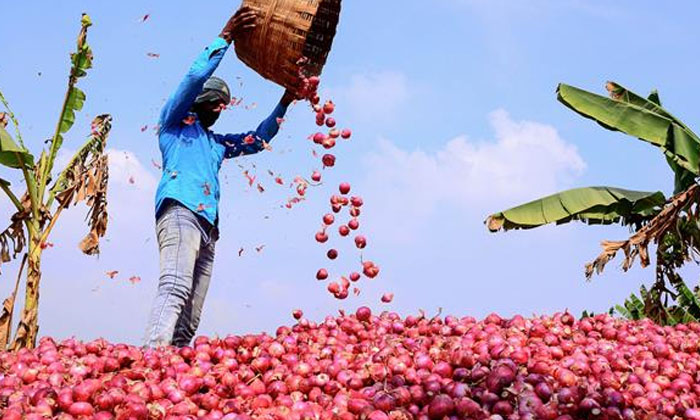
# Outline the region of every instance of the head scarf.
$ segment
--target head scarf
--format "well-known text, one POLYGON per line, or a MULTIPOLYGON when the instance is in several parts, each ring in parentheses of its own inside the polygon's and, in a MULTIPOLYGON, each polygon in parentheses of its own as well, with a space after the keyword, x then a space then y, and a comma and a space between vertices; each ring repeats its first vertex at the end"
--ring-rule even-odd
POLYGON ((213 76, 205 82, 201 93, 196 97, 195 103, 202 103, 212 101, 222 101, 226 104, 229 104, 231 100, 231 95, 229 87, 223 79, 213 76))

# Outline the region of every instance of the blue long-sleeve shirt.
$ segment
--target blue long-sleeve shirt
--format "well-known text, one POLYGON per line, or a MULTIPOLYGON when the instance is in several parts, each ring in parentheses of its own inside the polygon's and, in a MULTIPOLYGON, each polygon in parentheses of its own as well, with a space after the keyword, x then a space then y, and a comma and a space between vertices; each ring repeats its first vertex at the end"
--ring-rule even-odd
POLYGON ((176 200, 214 225, 218 222, 218 207, 220 196, 220 187, 218 175, 223 159, 256 153, 264 149, 264 142, 269 143, 279 130, 278 118, 284 117, 287 107, 280 102, 271 114, 253 131, 235 134, 217 134, 203 127, 191 109, 196 98, 202 90, 204 84, 217 68, 229 46, 223 38, 217 38, 199 55, 176 90, 163 107, 160 117, 159 145, 163 162, 163 174, 157 190, 155 207, 157 214, 166 198, 176 200))

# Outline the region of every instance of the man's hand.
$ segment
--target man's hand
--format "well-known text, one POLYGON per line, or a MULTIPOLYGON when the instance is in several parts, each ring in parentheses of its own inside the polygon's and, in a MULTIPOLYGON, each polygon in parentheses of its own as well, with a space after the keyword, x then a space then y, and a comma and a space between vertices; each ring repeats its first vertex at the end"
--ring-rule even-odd
POLYGON ((256 27, 255 21, 257 16, 256 12, 246 6, 239 9, 227 22, 220 35, 229 45, 251 30, 256 27))
POLYGON ((293 91, 289 89, 287 89, 282 97, 280 102, 285 106, 291 105, 290 104, 294 101, 304 99, 298 95, 293 91))

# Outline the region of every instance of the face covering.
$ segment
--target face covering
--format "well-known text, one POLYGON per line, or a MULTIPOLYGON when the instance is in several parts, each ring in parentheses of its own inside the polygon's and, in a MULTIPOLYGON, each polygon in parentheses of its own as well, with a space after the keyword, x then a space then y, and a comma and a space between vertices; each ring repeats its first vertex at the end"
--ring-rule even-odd
POLYGON ((193 109, 198 116, 201 125, 205 128, 210 128, 216 122, 220 115, 220 109, 219 104, 228 105, 231 100, 231 95, 230 90, 225 81, 212 75, 205 83, 201 93, 196 97, 193 109))
POLYGON ((198 117, 201 125, 205 128, 209 128, 214 125, 214 124, 218 119, 220 115, 220 112, 216 112, 209 110, 202 109, 201 107, 195 107, 195 110, 194 110, 198 117))

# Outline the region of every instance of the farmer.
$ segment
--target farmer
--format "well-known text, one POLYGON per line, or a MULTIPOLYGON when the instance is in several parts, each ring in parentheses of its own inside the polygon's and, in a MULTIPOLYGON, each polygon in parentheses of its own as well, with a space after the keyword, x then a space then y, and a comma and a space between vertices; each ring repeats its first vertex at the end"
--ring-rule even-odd
POLYGON ((146 332, 145 345, 152 348, 167 345, 184 346, 189 344, 197 329, 212 273, 215 245, 218 238, 218 206, 220 191, 218 175, 223 159, 260 152, 278 131, 280 120, 295 97, 291 91, 286 91, 270 116, 261 123, 255 131, 238 134, 218 134, 211 131, 221 112, 231 101, 231 90, 223 80, 212 76, 232 42, 239 40, 255 27, 256 12, 244 7, 238 10, 228 21, 219 36, 199 55, 178 87, 162 109, 160 119, 159 144, 163 162, 163 174, 156 193, 156 230, 160 256, 160 273, 157 294, 154 300, 146 332))

